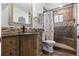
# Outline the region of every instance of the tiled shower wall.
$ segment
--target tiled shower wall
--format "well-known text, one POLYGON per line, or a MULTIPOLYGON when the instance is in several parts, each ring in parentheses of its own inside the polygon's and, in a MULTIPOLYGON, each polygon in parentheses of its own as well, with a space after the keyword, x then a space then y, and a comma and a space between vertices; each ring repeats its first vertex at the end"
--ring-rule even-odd
POLYGON ((73 5, 69 5, 71 6, 58 10, 57 9, 54 13, 54 15, 62 14, 63 16, 63 22, 61 22, 55 23, 55 28, 54 26, 55 30, 55 40, 56 42, 65 44, 75 49, 76 47, 76 27, 74 26, 75 20, 74 15, 75 11, 73 9, 73 5))

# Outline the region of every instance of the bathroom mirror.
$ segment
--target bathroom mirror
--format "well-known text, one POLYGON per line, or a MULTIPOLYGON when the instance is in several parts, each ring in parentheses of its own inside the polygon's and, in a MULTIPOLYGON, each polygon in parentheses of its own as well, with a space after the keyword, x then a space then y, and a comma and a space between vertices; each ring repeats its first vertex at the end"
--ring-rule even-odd
POLYGON ((10 13, 8 13, 9 19, 9 24, 12 25, 24 25, 30 27, 32 26, 32 4, 30 3, 9 3, 9 8, 8 12, 10 13))

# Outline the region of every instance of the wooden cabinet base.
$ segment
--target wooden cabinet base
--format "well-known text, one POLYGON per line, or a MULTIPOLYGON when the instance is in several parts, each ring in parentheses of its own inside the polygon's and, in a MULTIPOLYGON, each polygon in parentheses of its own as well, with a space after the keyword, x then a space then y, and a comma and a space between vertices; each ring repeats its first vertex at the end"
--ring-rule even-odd
POLYGON ((2 39, 2 56, 35 56, 40 55, 40 44, 39 43, 40 39, 38 39, 38 35, 36 34, 29 34, 31 35, 27 34, 25 35, 16 35, 12 36, 14 35, 10 36, 3 36, 2 39))

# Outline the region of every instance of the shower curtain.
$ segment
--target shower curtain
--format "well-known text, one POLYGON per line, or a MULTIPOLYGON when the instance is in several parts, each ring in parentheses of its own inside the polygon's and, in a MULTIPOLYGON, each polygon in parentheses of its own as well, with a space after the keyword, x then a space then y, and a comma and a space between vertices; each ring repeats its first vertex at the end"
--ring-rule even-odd
POLYGON ((53 40, 54 38, 54 29, 53 16, 53 12, 51 11, 47 11, 49 12, 45 12, 44 15, 44 40, 53 40))

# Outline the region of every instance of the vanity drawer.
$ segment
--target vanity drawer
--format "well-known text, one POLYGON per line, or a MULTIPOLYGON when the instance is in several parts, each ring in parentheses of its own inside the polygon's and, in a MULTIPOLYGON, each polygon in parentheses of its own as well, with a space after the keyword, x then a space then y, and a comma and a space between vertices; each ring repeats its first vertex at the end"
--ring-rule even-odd
POLYGON ((6 48, 4 49, 3 50, 3 54, 1 55, 6 56, 18 56, 19 54, 19 50, 15 48, 14 49, 10 49, 6 48))
POLYGON ((18 36, 14 36, 16 37, 5 37, 3 40, 3 47, 8 48, 14 47, 12 48, 20 46, 19 45, 18 36))

